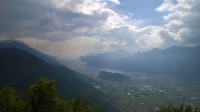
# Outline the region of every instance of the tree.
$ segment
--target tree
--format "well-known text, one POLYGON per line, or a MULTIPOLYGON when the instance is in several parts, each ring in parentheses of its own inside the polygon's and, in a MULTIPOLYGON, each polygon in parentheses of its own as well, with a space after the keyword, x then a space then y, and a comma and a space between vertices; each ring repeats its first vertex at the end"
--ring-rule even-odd
POLYGON ((5 87, 0 90, 0 112, 101 112, 96 108, 94 108, 90 106, 88 101, 87 100, 83 100, 80 98, 75 99, 77 100, 63 100, 58 97, 56 93, 55 81, 51 80, 47 80, 46 78, 40 78, 37 82, 29 87, 28 92, 28 96, 30 100, 27 102, 23 101, 21 98, 21 94, 10 87, 5 87))
POLYGON ((71 100, 67 101, 69 100, 60 100, 62 99, 58 100, 57 111, 60 112, 75 112, 73 110, 73 106, 71 100))
POLYGON ((72 101, 73 107, 73 112, 100 112, 100 110, 96 108, 94 108, 89 105, 89 101, 86 99, 81 99, 80 97, 72 101))
POLYGON ((46 79, 47 78, 40 78, 37 82, 29 87, 28 94, 30 98, 30 103, 33 110, 33 112, 53 112, 57 111, 54 109, 56 109, 57 103, 58 98, 56 92, 55 81, 51 81, 46 79))
POLYGON ((198 107, 194 108, 193 108, 190 106, 182 106, 184 105, 178 106, 174 106, 171 104, 167 105, 169 106, 161 106, 159 110, 157 111, 160 112, 200 112, 200 109, 198 107))
POLYGON ((26 109, 26 104, 21 98, 21 94, 13 89, 13 88, 7 86, 7 87, 2 88, 0 91, 0 112, 27 112, 25 111, 26 109))

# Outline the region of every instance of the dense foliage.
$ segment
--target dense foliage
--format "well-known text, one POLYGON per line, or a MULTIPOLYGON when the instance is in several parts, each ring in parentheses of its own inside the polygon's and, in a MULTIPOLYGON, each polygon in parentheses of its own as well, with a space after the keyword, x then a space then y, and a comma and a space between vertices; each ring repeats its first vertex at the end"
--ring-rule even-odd
POLYGON ((40 78, 37 82, 29 87, 28 92, 28 98, 30 99, 26 100, 28 101, 22 100, 22 94, 10 87, 5 87, 0 90, 0 112, 100 112, 100 110, 89 105, 88 101, 84 99, 78 98, 74 100, 65 100, 61 99, 57 96, 55 84, 55 81, 49 80, 48 80, 45 78, 40 78))
POLYGON ((159 110, 157 111, 160 112, 200 112, 200 108, 197 107, 193 108, 193 107, 189 105, 190 106, 179 105, 181 106, 175 106, 171 104, 167 105, 169 106, 161 106, 159 110))

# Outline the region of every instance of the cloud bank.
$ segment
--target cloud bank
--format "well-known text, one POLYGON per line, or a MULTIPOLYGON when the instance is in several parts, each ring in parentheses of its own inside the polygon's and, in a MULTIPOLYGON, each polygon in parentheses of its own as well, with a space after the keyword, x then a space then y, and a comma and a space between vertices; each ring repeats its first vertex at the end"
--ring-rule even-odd
POLYGON ((146 21, 137 19, 129 14, 122 14, 111 8, 114 6, 123 5, 122 1, 116 0, 13 0, 0 0, 0 39, 15 39, 23 41, 33 47, 36 48, 45 53, 56 56, 60 58, 67 59, 77 58, 81 55, 84 55, 90 53, 97 53, 109 51, 113 51, 123 49, 133 53, 139 51, 143 51, 158 47, 166 47, 174 45, 196 45, 200 43, 200 22, 199 24, 200 16, 200 0, 164 0, 162 4, 155 9, 155 12, 163 14, 164 24, 160 25, 150 25, 146 26, 142 25, 146 21))

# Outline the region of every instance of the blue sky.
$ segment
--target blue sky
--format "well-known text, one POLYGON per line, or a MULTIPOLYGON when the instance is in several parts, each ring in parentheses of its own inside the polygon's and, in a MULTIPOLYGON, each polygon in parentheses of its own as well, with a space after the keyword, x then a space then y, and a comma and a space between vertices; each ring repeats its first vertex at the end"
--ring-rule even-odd
POLYGON ((160 13, 154 10, 161 5, 163 1, 161 0, 123 0, 122 2, 121 0, 121 5, 113 6, 112 8, 118 12, 122 14, 128 14, 132 15, 134 19, 144 20, 145 23, 143 24, 148 25, 159 25, 163 24, 164 21, 162 15, 163 17, 162 13, 160 13))
POLYGON ((22 41, 30 46, 35 48, 44 53, 55 56, 62 59, 78 59, 80 56, 95 53, 111 52, 119 50, 124 50, 132 53, 146 51, 156 48, 164 48, 177 45, 188 46, 200 45, 200 13, 200 0, 0 0, 0 40, 6 40, 13 39, 22 41))

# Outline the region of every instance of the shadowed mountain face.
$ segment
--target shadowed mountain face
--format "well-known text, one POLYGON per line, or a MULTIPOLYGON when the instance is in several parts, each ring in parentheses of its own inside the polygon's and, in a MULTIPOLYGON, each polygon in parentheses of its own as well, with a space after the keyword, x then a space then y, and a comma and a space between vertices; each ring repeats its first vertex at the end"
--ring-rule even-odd
POLYGON ((200 72, 200 46, 194 47, 188 47, 174 46, 176 47, 172 47, 165 49, 154 49, 150 51, 141 53, 136 53, 136 54, 131 56, 131 55, 124 57, 118 57, 117 61, 116 59, 115 61, 115 55, 111 53, 109 55, 110 57, 112 56, 113 58, 108 58, 111 60, 107 61, 106 61, 108 57, 104 54, 102 54, 94 56, 82 56, 80 59, 81 61, 86 62, 87 65, 90 66, 101 68, 117 69, 118 70, 143 73, 162 74, 175 74, 179 76, 198 76, 200 72))
POLYGON ((17 48, 23 50, 32 54, 38 57, 44 61, 51 64, 59 66, 63 66, 61 64, 57 62, 55 57, 50 56, 40 52, 33 48, 32 48, 21 42, 12 40, 12 41, 10 40, 6 40, 8 41, 0 41, 0 48, 17 48))
POLYGON ((56 81, 57 90, 60 97, 65 98, 66 98, 87 97, 92 103, 93 104, 99 107, 105 111, 109 111, 113 109, 113 106, 106 100, 108 100, 106 96, 105 96, 99 91, 95 89, 91 86, 91 83, 93 83, 93 80, 81 74, 67 68, 68 67, 61 66, 57 66, 47 63, 41 59, 34 55, 28 52, 15 48, 0 48, 0 87, 2 87, 8 85, 13 87, 22 91, 27 90, 27 89, 29 85, 34 83, 39 77, 43 76, 56 81))

